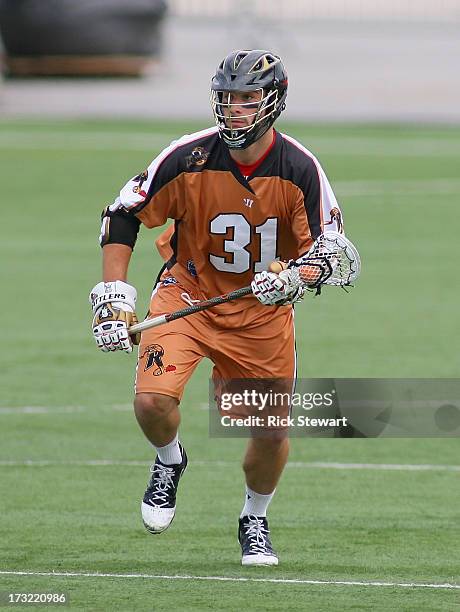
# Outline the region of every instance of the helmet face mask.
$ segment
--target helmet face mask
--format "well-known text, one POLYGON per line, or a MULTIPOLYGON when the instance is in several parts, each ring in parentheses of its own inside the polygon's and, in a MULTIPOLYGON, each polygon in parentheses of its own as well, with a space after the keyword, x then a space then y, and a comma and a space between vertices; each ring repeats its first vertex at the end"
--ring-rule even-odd
POLYGON ((221 138, 230 149, 245 149, 265 134, 285 107, 285 101, 287 93, 287 75, 280 58, 267 51, 254 50, 233 52, 222 61, 212 81, 211 88, 211 103, 215 119, 221 138), (255 94, 254 100, 242 101, 245 94, 255 94))
MULTIPOLYGON (((255 89, 252 93, 257 93, 258 100, 247 102, 233 102, 234 92, 214 89, 211 93, 211 103, 213 107, 215 119, 224 140, 229 148, 245 148, 262 136, 272 124, 274 120, 272 116, 278 102, 278 90, 273 90, 255 89), (236 108, 243 114, 235 114, 236 108)), ((237 92, 242 95, 246 92, 237 92)))

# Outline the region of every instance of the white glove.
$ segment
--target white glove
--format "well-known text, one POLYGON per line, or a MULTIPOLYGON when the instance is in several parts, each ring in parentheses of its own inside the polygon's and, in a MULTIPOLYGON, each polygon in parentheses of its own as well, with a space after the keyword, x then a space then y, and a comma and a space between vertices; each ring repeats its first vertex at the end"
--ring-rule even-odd
POLYGON ((264 271, 255 275, 251 285, 253 293, 258 300, 264 305, 280 305, 291 304, 299 301, 304 297, 305 289, 289 268, 279 273, 264 271))
POLYGON ((110 282, 99 282, 92 290, 89 297, 94 316, 92 324, 93 335, 98 346, 103 352, 122 350, 128 353, 132 352, 134 344, 139 344, 140 333, 130 337, 127 330, 130 326, 137 322, 135 311, 135 305, 137 297, 136 289, 123 281, 114 281, 110 282))

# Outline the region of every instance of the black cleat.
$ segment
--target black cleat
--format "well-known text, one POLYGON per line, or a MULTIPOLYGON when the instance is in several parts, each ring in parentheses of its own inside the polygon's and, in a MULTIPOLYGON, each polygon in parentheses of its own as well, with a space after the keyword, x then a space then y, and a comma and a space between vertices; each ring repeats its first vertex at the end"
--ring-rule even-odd
POLYGON ((270 533, 266 517, 258 517, 250 514, 239 519, 239 526, 238 539, 240 543, 242 551, 242 565, 250 565, 261 566, 278 565, 278 558, 272 547, 270 539, 270 533))
POLYGON ((161 462, 157 456, 154 464, 150 469, 152 475, 141 504, 141 510, 143 522, 146 528, 150 533, 155 534, 161 533, 167 529, 171 523, 174 517, 176 508, 176 495, 179 481, 187 466, 187 456, 185 450, 179 444, 183 461, 180 464, 166 465, 161 462))

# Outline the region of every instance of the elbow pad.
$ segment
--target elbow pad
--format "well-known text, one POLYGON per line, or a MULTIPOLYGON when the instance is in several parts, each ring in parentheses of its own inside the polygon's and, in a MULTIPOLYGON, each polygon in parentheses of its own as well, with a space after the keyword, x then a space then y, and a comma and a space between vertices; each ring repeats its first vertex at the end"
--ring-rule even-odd
POLYGON ((103 210, 101 217, 101 231, 99 239, 101 247, 111 243, 124 244, 134 249, 140 225, 140 221, 137 217, 130 213, 120 209, 114 211, 110 210, 110 205, 103 210))

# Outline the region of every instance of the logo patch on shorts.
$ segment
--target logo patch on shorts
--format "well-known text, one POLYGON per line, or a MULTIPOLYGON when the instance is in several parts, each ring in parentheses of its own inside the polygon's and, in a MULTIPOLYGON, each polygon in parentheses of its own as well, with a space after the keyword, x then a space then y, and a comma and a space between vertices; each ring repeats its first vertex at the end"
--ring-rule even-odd
POLYGON ((154 376, 159 376, 166 372, 171 372, 177 370, 176 366, 170 364, 165 367, 163 361, 164 353, 164 349, 161 345, 157 344, 147 345, 144 350, 140 358, 141 359, 145 357, 146 361, 144 368, 144 372, 145 372, 152 368, 156 368, 152 372, 154 376))

